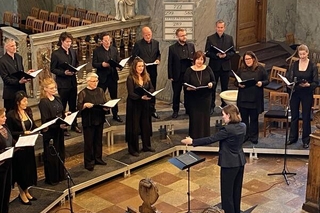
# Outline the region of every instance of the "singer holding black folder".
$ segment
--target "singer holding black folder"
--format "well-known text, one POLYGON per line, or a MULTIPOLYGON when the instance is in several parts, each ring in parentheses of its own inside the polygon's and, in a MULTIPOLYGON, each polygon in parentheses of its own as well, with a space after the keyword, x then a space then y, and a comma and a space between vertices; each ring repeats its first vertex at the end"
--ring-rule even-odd
POLYGON ((188 145, 197 146, 203 146, 214 143, 219 141, 219 154, 218 165, 221 167, 220 172, 220 187, 222 208, 225 213, 240 213, 241 196, 244 170, 244 166, 246 161, 242 146, 246 132, 246 125, 241 122, 241 117, 238 108, 234 105, 226 105, 222 110, 222 117, 226 125, 221 128, 217 133, 209 137, 195 139, 188 137, 180 142, 188 145))
POLYGON ((259 130, 259 124, 258 120, 259 116, 264 110, 264 92, 263 87, 269 84, 269 82, 266 70, 258 62, 256 55, 251 51, 246 51, 242 58, 242 62, 240 68, 237 72, 237 75, 244 81, 249 79, 253 79, 257 82, 253 86, 241 84, 240 82, 235 81, 235 84, 238 88, 237 105, 241 113, 242 121, 246 124, 247 128, 246 134, 244 142, 248 140, 255 144, 259 143, 258 142, 259 130))
MULTIPOLYGON (((0 70, 1 70, 0 74, 3 81, 3 94, 2 98, 4 99, 4 106, 8 112, 13 109, 15 104, 14 99, 15 93, 21 90, 26 91, 25 83, 29 82, 31 79, 22 78, 20 79, 11 74, 18 72, 24 72, 23 60, 21 56, 16 52, 17 48, 15 40, 7 37, 4 41, 4 49, 6 50, 5 54, 1 57, 0 62, 0 70)), ((32 68, 28 73, 33 72, 32 68)))
MULTIPOLYGON (((75 72, 70 71, 63 68, 66 62, 74 67, 77 67, 79 63, 77 57, 76 51, 71 48, 73 37, 70 33, 64 32, 60 34, 58 43, 59 49, 52 51, 50 68, 51 72, 55 74, 58 88, 58 93, 59 93, 64 110, 66 110, 67 103, 71 112, 76 112, 77 85, 76 76, 75 72)), ((72 125, 71 129, 76 132, 81 133, 81 129, 79 128, 75 119, 72 125)), ((65 130, 65 136, 70 136, 70 134, 65 130)))
MULTIPOLYGON (((301 104, 302 108, 302 119, 303 123, 302 130, 302 136, 303 148, 309 148, 311 129, 311 110, 313 102, 313 94, 315 89, 318 85, 318 71, 316 65, 308 59, 309 50, 307 46, 302 44, 297 48, 299 57, 299 60, 293 63, 290 70, 286 74, 287 79, 291 82, 295 82, 295 86, 293 90, 290 102, 291 115, 291 119, 289 139, 287 143, 289 145, 297 142, 299 134, 298 125, 300 113, 299 110, 301 104)), ((289 92, 293 88, 288 88, 289 92)))
MULTIPOLYGON (((101 36, 102 45, 94 49, 93 53, 92 66, 97 69, 97 75, 99 76, 99 80, 98 87, 102 88, 105 93, 107 88, 111 98, 116 100, 118 91, 118 79, 119 81, 118 69, 109 61, 111 60, 116 61, 114 62, 119 63, 120 59, 117 48, 112 45, 112 37, 107 33, 103 33, 101 36)), ((118 114, 118 105, 117 105, 111 109, 113 116, 113 120, 120 122, 124 122, 123 121, 118 114)))
MULTIPOLYGON (((17 184, 19 191, 19 199, 22 204, 27 205, 31 205, 30 201, 34 201, 37 199, 31 195, 28 189, 29 187, 37 184, 37 173, 34 147, 32 146, 30 147, 23 147, 16 149, 12 161, 13 170, 12 185, 17 184)), ((32 130, 36 128, 35 123, 33 119, 33 114, 31 109, 28 105, 28 101, 27 94, 23 91, 18 91, 15 96, 15 105, 14 109, 8 112, 6 122, 12 134, 14 140, 18 141, 19 136, 24 135, 30 134, 32 130)))
POLYGON ((77 106, 80 111, 82 120, 83 131, 84 139, 84 166, 88 171, 93 171, 95 165, 107 165, 102 159, 102 145, 103 129, 103 125, 105 122, 105 112, 110 109, 99 106, 107 102, 106 97, 102 88, 97 87, 99 81, 97 74, 91 72, 87 76, 87 87, 80 91, 78 95, 78 101, 77 106))
MULTIPOLYGON (((3 213, 9 213, 9 204, 11 189, 11 181, 12 175, 11 177, 12 171, 11 173, 12 165, 12 160, 11 158, 3 161, 0 161, 0 212, 3 213)), ((0 108, 0 154, 6 151, 7 148, 14 146, 13 139, 10 131, 6 124, 6 112, 5 114, 6 109, 4 108, 0 108)))
POLYGON ((141 135, 142 145, 142 151, 147 152, 149 151, 154 152, 156 151, 151 146, 152 127, 150 102, 151 98, 146 94, 138 92, 137 88, 143 87, 150 92, 154 92, 154 89, 150 79, 150 77, 146 70, 145 63, 141 58, 138 57, 133 60, 132 67, 130 68, 130 72, 126 82, 127 86, 128 95, 127 99, 126 114, 125 139, 128 144, 128 150, 129 154, 138 157, 140 152, 139 145, 139 135, 141 135))
MULTIPOLYGON (((65 160, 64 130, 67 128, 66 124, 55 123, 42 131, 43 137, 43 150, 44 148, 43 158, 45 174, 45 182, 48 184, 55 185, 66 178, 64 168, 58 158, 54 153, 51 146, 54 146, 63 161, 65 160), (49 144, 51 140, 52 144, 49 144)), ((40 111, 42 124, 58 117, 64 118, 65 116, 64 108, 60 99, 57 95, 57 87, 56 83, 53 78, 44 78, 41 84, 42 88, 41 87, 40 101, 38 106, 40 111)))

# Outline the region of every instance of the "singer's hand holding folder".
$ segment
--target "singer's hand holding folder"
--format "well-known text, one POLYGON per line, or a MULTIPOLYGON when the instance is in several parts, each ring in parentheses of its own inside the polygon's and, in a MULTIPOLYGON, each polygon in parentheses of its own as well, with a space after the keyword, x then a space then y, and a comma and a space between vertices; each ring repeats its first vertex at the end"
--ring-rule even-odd
POLYGON ((29 135, 24 135, 19 137, 17 143, 16 142, 15 147, 22 147, 35 146, 36 141, 39 135, 40 134, 31 134, 29 135))
POLYGON ((150 92, 143 87, 138 87, 135 89, 135 93, 142 96, 145 95, 150 96, 148 97, 153 97, 155 96, 163 90, 164 88, 158 90, 153 92, 153 93, 150 92))
POLYGON ((256 85, 257 81, 253 78, 245 80, 243 80, 233 71, 232 71, 235 77, 239 84, 244 85, 247 87, 251 87, 256 85))
POLYGON ((70 64, 66 62, 62 64, 61 63, 60 67, 65 70, 69 70, 71 72, 75 72, 75 73, 79 71, 88 64, 86 63, 77 67, 75 67, 70 64))
POLYGON ((24 77, 26 79, 32 79, 36 77, 43 69, 38 69, 40 70, 37 70, 33 72, 29 73, 29 74, 22 71, 19 71, 12 74, 14 76, 19 79, 23 78, 24 77))
POLYGON ((185 86, 195 89, 199 89, 208 88, 208 85, 203 86, 199 86, 197 87, 193 85, 186 83, 184 83, 185 86))
POLYGON ((35 133, 41 130, 46 128, 55 123, 57 123, 55 122, 59 119, 57 118, 54 119, 43 124, 39 127, 31 131, 31 133, 35 133))
POLYGON ((4 160, 9 159, 13 157, 14 149, 14 147, 12 147, 8 149, 4 152, 0 154, 0 162, 4 160))

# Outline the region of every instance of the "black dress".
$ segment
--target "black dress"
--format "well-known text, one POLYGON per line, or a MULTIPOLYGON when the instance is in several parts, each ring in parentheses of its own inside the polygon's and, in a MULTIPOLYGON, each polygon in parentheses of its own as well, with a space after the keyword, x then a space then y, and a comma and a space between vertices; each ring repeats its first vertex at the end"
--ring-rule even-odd
MULTIPOLYGON (((65 179, 65 173, 64 168, 55 153, 52 147, 49 146, 49 141, 53 138, 53 145, 56 150, 59 154, 64 163, 65 158, 65 154, 64 137, 63 129, 61 129, 59 124, 55 123, 56 124, 50 125, 47 132, 42 132, 43 136, 43 146, 44 152, 43 156, 45 175, 45 182, 49 184, 56 184, 61 181, 65 179)), ((41 115, 41 119, 42 123, 55 119, 57 117, 64 117, 64 112, 61 100, 57 96, 52 101, 47 98, 43 98, 40 100, 39 107, 41 115)))
MULTIPOLYGON (((4 163, 0 162, 0 212, 3 213, 8 213, 9 211, 9 204, 11 189, 11 177, 12 171, 11 173, 12 163, 12 159, 8 159, 3 162, 4 163)), ((1 133, 0 136, 0 153, 3 153, 5 150, 5 148, 13 146, 13 141, 12 136, 9 130, 6 126, 2 126, 6 129, 7 133, 7 138, 5 138, 1 133)))
MULTIPOLYGON (((189 136, 194 139, 204 137, 210 136, 210 115, 211 97, 212 89, 206 88, 194 90, 186 90, 186 94, 188 99, 189 115, 189 136)), ((206 65, 206 68, 200 71, 194 71, 191 67, 187 68, 186 72, 184 76, 184 82, 192 85, 197 87, 200 86, 206 86, 210 82, 214 83, 212 88, 214 88, 215 80, 213 73, 210 67, 206 65)))
POLYGON ((102 88, 98 87, 93 90, 86 88, 81 91, 78 96, 78 102, 77 106, 81 111, 82 124, 83 128, 84 140, 84 160, 85 168, 90 169, 95 165, 95 161, 102 161, 102 145, 103 125, 105 121, 105 111, 102 107, 98 106, 100 104, 106 103, 106 97, 104 92, 102 88), (86 108, 82 111, 84 103, 91 103, 97 105, 92 108, 86 108))
MULTIPOLYGON (((127 81, 127 87, 128 93, 126 109, 126 118, 125 135, 126 141, 128 144, 128 150, 130 154, 134 153, 139 152, 139 135, 141 135, 143 150, 147 150, 151 147, 151 143, 150 138, 152 135, 151 108, 150 110, 150 100, 141 100, 142 95, 135 92, 140 85, 135 84, 133 78, 130 76, 128 76, 127 81)), ((142 86, 149 91, 153 93, 154 89, 150 81, 142 86)))
MULTIPOLYGON (((33 185, 36 185, 37 181, 37 173, 35 157, 34 147, 24 147, 14 152, 14 156, 12 160, 12 172, 13 170, 12 184, 16 183, 24 190, 33 185)), ((24 132, 21 121, 20 117, 15 113, 14 109, 7 114, 7 124, 12 134, 13 139, 16 141, 18 140, 19 136, 24 134, 24 132)), ((28 120, 24 121, 24 125, 27 132, 28 131, 32 130, 37 126, 35 126, 33 118, 31 109, 27 107, 26 112, 29 118, 28 120)))

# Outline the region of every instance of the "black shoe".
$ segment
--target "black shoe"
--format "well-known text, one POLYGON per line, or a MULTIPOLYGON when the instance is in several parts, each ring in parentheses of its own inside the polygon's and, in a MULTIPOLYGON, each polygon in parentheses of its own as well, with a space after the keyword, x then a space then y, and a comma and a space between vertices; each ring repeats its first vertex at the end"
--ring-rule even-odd
POLYGON ((296 143, 298 141, 292 141, 288 140, 287 143, 287 145, 290 145, 296 143))
POLYGON ((308 149, 309 148, 309 144, 305 143, 303 144, 303 148, 308 149))
POLYGON ((132 153, 128 153, 131 155, 137 157, 139 156, 139 153, 138 152, 134 152, 132 153))
POLYGON ((124 121, 119 117, 121 116, 115 115, 117 116, 113 116, 113 120, 117 121, 118 122, 122 123, 124 121))
POLYGON ((177 118, 178 116, 178 112, 173 112, 172 117, 173 118, 177 118))
POLYGON ((70 129, 78 133, 82 133, 82 131, 78 126, 74 126, 70 129))
POLYGON ((102 159, 100 160, 95 160, 95 164, 98 165, 107 165, 106 161, 105 163, 102 159))
POLYGON ((29 199, 28 197, 29 201, 36 201, 38 199, 34 197, 33 197, 29 199))
POLYGON ((143 152, 155 152, 155 149, 150 147, 146 149, 142 149, 143 152))
POLYGON ((19 196, 18 197, 20 202, 24 205, 32 205, 32 204, 28 199, 28 202, 24 202, 21 198, 19 193, 19 196))
POLYGON ((153 114, 152 112, 152 117, 157 118, 155 119, 160 119, 160 117, 155 111, 153 114))
POLYGON ((258 141, 250 141, 254 144, 258 144, 258 141))
POLYGON ((64 132, 64 136, 70 136, 70 134, 66 129, 64 132))
POLYGON ((85 167, 85 169, 87 169, 89 171, 93 171, 94 169, 93 165, 92 167, 85 167))

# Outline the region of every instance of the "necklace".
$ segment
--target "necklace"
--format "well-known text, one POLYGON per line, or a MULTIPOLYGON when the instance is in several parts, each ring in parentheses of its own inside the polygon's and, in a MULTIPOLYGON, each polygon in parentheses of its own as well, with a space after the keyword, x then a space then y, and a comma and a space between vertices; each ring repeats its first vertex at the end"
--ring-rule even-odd
POLYGON ((196 73, 197 78, 199 83, 199 85, 201 85, 202 79, 202 70, 200 71, 195 71, 196 73), (199 78, 198 72, 200 72, 200 76, 199 78))

